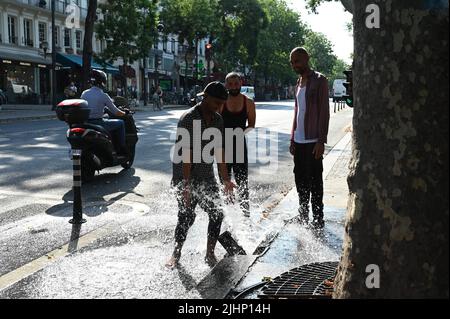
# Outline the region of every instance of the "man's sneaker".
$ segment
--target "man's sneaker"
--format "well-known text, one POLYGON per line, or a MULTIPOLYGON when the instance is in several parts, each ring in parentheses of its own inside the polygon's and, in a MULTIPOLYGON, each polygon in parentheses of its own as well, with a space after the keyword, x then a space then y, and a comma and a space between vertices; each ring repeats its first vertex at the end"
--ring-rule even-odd
POLYGON ((309 219, 308 212, 304 213, 306 212, 302 209, 300 208, 298 209, 299 217, 299 223, 302 225, 307 225, 309 221, 309 219))

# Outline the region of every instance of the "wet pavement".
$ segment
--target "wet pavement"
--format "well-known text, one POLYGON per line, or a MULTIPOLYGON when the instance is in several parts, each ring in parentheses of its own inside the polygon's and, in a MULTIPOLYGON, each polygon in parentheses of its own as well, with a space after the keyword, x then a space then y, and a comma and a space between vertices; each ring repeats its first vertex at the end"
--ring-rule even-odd
MULTIPOLYGON (((84 213, 89 222, 77 228, 67 223, 72 213, 71 192, 66 190, 71 181, 67 148, 61 150, 59 145, 66 145, 61 133, 65 126, 48 127, 45 123, 33 122, 35 129, 9 126, 0 128, 0 167, 2 174, 0 180, 0 298, 222 298, 228 289, 243 287, 266 274, 274 276, 282 272, 281 265, 297 267, 301 263, 338 257, 341 243, 343 210, 327 209, 326 218, 328 222, 326 231, 331 237, 324 241, 319 241, 309 235, 308 230, 286 223, 296 211, 292 204, 276 206, 293 187, 292 162, 286 154, 288 139, 279 144, 280 164, 275 173, 261 170, 261 165, 251 166, 250 181, 252 212, 251 218, 244 217, 237 204, 226 207, 225 218, 222 231, 229 230, 247 253, 247 257, 224 259, 226 250, 218 244, 216 254, 221 262, 212 270, 203 261, 206 248, 207 215, 198 209, 196 221, 189 232, 178 269, 168 270, 164 265, 173 250, 173 234, 177 220, 177 207, 169 188, 171 166, 166 155, 172 144, 168 137, 182 111, 168 111, 160 115, 138 115, 138 124, 143 127, 135 168, 127 171, 114 168, 106 170, 92 183, 83 187, 84 213), (44 150, 36 160, 33 181, 26 177, 33 151, 13 144, 14 139, 24 139, 33 134, 39 134, 29 145, 44 150), (278 233, 270 249, 259 249, 259 253, 266 252, 258 259, 251 254, 278 233), (221 289, 210 290, 217 282, 221 289), (311 253, 297 254, 300 249, 311 253), (59 157, 47 154, 53 150, 59 157), (18 159, 19 166, 12 162, 18 159)), ((260 125, 272 125, 282 137, 289 132, 292 109, 290 104, 261 105, 260 125)), ((335 145, 345 134, 343 127, 349 124, 352 113, 348 110, 336 117, 331 145, 335 145)), ((289 194, 284 201, 289 202, 289 194)))

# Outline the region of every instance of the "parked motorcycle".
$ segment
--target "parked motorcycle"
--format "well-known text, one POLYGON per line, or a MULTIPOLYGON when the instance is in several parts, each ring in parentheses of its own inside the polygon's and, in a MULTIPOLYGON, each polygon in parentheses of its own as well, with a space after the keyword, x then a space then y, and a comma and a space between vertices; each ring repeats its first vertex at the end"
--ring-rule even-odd
POLYGON ((67 133, 67 139, 71 146, 72 150, 76 149, 82 151, 81 162, 81 173, 83 182, 91 181, 95 175, 95 171, 99 171, 105 168, 121 165, 123 168, 128 169, 132 167, 135 156, 135 148, 138 140, 137 129, 133 116, 129 110, 123 107, 118 107, 128 115, 122 117, 115 117, 110 113, 109 118, 120 119, 125 121, 126 136, 127 156, 117 155, 118 145, 109 132, 101 126, 92 124, 87 122, 90 112, 87 101, 80 99, 70 99, 62 102, 57 105, 56 112, 58 119, 67 123, 69 126, 67 133))

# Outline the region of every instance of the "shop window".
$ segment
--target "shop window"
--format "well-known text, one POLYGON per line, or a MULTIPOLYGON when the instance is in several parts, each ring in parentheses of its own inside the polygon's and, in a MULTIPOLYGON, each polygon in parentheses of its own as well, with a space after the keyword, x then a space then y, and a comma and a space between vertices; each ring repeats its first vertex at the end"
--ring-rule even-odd
POLYGON ((59 47, 60 45, 60 28, 61 27, 57 26, 55 28, 56 31, 55 42, 56 47, 59 47))
POLYGON ((35 88, 35 68, 31 66, 13 65, 4 66, 6 77, 6 92, 8 99, 11 103, 17 103, 34 104, 36 103, 37 95, 35 88))

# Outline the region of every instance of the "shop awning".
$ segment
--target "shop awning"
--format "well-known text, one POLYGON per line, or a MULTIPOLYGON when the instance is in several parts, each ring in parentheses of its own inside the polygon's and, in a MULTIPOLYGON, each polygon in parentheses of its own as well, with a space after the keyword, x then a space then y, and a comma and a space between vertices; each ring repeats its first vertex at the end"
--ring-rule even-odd
POLYGON ((21 52, 20 55, 8 52, 0 52, 0 59, 3 60, 11 60, 21 62, 31 63, 39 65, 39 64, 46 65, 50 65, 52 64, 51 59, 51 55, 47 54, 47 59, 44 58, 44 57, 37 54, 28 54, 25 52, 21 52))
MULTIPOLYGON (((80 67, 81 67, 83 63, 82 60, 82 56, 66 54, 63 54, 57 53, 57 57, 56 60, 64 66, 75 67, 75 66, 80 67)), ((94 69, 102 70, 106 72, 107 73, 113 74, 117 74, 119 73, 119 69, 109 64, 102 65, 97 63, 92 60, 91 63, 91 67, 94 69)))

